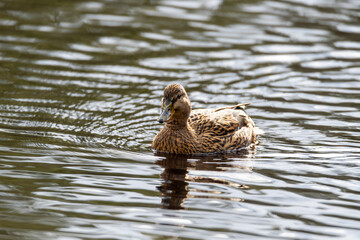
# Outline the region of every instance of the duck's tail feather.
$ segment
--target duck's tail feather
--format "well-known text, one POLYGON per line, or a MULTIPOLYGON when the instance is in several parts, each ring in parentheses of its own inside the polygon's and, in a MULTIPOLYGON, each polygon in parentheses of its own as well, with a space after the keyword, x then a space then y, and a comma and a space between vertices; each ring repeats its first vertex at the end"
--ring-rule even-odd
POLYGON ((254 128, 254 132, 257 136, 258 135, 266 133, 261 129, 257 127, 254 128))

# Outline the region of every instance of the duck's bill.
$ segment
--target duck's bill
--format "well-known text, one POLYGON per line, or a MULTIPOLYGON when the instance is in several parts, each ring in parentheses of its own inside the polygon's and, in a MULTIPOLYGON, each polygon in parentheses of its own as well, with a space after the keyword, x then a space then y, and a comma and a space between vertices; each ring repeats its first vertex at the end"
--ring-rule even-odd
POLYGON ((171 114, 170 109, 164 108, 166 109, 163 109, 158 120, 160 122, 158 123, 163 123, 168 121, 170 117, 171 114))

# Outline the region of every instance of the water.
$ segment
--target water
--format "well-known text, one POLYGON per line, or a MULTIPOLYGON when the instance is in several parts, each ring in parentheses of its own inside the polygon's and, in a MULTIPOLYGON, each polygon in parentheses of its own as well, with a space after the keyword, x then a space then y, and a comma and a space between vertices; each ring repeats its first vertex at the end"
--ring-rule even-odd
POLYGON ((0 7, 0 239, 10 240, 27 239, 57 239, 61 240, 98 239, 360 239, 360 234, 360 28, 360 2, 356 0, 337 0, 225 1, 218 0, 180 1, 88 1, 2 0, 0 7), (186 158, 154 155, 150 147, 152 139, 162 126, 156 122, 159 111, 161 94, 165 86, 173 82, 180 82, 187 89, 193 108, 216 107, 251 102, 248 112, 259 127, 265 131, 258 146, 235 155, 186 158))

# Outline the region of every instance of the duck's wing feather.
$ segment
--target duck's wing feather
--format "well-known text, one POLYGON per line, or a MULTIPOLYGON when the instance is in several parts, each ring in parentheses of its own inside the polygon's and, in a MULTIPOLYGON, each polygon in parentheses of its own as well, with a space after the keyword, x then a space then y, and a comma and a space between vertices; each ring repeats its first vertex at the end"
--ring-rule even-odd
POLYGON ((239 104, 232 106, 227 107, 223 107, 215 109, 215 111, 220 111, 226 109, 240 109, 245 110, 245 108, 246 106, 252 104, 250 103, 246 103, 244 104, 239 104))
POLYGON ((195 131, 198 136, 205 135, 222 136, 234 133, 243 127, 250 126, 254 126, 253 122, 247 114, 244 109, 247 104, 241 104, 233 106, 214 109, 201 109, 192 111, 189 120, 190 125, 195 131))

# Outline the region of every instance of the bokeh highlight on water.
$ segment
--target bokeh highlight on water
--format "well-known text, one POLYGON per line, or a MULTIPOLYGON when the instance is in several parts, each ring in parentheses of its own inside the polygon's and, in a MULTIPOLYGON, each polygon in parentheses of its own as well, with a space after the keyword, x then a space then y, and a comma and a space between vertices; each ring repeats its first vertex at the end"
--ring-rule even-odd
POLYGON ((281 0, 227 1, 223 0, 103 1, 87 1, 3 0, 0 5, 0 239, 168 239, 360 239, 360 123, 360 0, 281 0), (222 156, 190 157, 154 155, 150 148, 152 139, 162 126, 156 122, 162 92, 165 86, 178 81, 187 89, 193 108, 207 108, 251 102, 248 112, 265 133, 261 138, 261 144, 253 149, 245 149, 238 154, 222 156))

